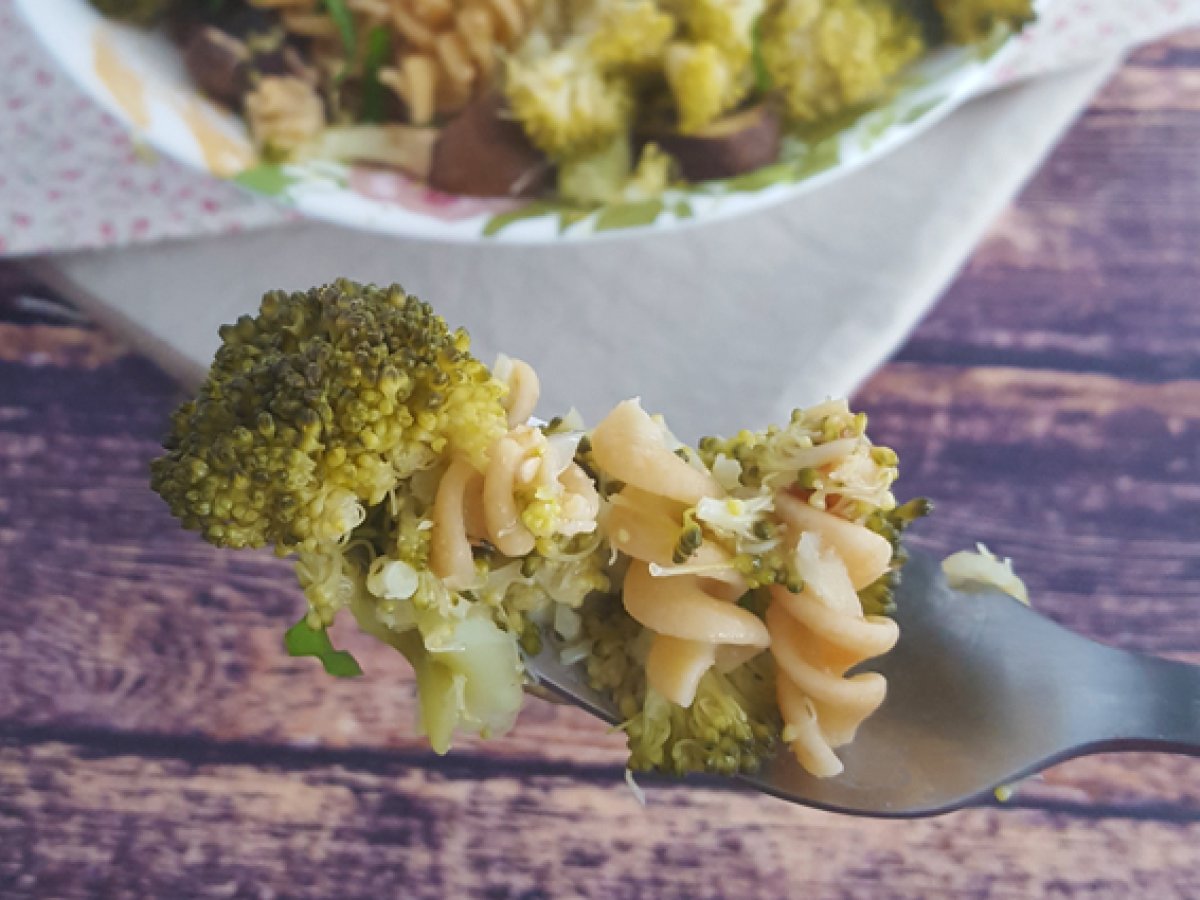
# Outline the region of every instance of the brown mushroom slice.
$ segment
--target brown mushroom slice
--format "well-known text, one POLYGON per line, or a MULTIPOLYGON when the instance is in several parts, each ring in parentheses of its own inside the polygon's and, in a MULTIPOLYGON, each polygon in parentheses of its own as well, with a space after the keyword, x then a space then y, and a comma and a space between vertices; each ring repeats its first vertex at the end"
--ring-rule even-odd
POLYGON ((418 179, 429 179, 435 147, 438 142, 439 130, 431 127, 392 124, 379 125, 335 126, 326 129, 304 148, 303 155, 311 158, 336 160, 345 162, 374 164, 400 170, 418 179))
POLYGON ((674 131, 649 129, 639 132, 638 137, 642 143, 655 143, 678 162, 681 172, 688 181, 698 182, 727 178, 756 170, 777 161, 780 153, 782 130, 778 115, 768 104, 762 103, 725 117, 694 133, 684 134, 674 131))
POLYGON ((246 44, 241 40, 213 26, 201 26, 191 31, 183 51, 184 63, 191 78, 203 91, 213 98, 231 106, 237 106, 246 87, 251 54, 246 44))
POLYGON ((530 143, 520 125, 505 115, 506 109, 499 94, 488 93, 473 100, 454 118, 445 125, 434 149, 429 184, 436 189, 455 194, 479 197, 534 197, 542 194, 554 184, 552 166, 547 158, 530 143))

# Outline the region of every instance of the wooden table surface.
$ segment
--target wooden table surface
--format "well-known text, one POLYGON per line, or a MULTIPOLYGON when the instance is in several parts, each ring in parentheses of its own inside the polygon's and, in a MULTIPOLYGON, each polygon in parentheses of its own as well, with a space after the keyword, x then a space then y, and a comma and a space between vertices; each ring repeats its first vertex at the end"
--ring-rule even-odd
MULTIPOLYGON (((1025 785, 1012 802, 910 823, 854 820, 797 808, 722 784, 652 785, 643 810, 621 780, 622 742, 585 716, 533 701, 512 734, 437 758, 411 735, 411 685, 389 652, 360 648, 368 679, 341 683, 282 653, 280 635, 302 607, 285 563, 264 554, 219 554, 178 529, 146 485, 146 468, 178 391, 164 374, 62 306, 11 263, 0 278, 0 897, 680 897, 1200 897, 1200 762, 1142 755, 1100 757, 1068 763, 1025 785)), ((878 438, 901 453, 903 494, 928 494, 940 503, 914 540, 941 554, 980 540, 1016 560, 1041 610, 1105 642, 1200 663, 1200 31, 1141 50, 1105 90, 986 242, 928 322, 857 397, 878 438)))

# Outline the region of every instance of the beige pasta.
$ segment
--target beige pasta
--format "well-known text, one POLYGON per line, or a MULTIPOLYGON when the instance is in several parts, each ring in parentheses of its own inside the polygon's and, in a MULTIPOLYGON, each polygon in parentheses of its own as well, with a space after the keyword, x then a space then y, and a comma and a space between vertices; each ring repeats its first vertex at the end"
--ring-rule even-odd
POLYGON ((505 407, 511 428, 490 448, 487 466, 481 473, 464 458, 454 459, 439 482, 431 517, 430 569, 452 590, 466 590, 477 580, 472 547, 485 541, 506 557, 519 558, 534 550, 538 538, 522 518, 529 498, 556 501, 558 513, 553 533, 566 537, 594 532, 601 499, 591 478, 573 460, 576 441, 567 436, 548 437, 539 429, 525 424, 538 401, 539 381, 533 368, 521 361, 502 356, 495 369, 494 375, 507 383, 505 407))
POLYGON ((812 506, 783 491, 775 496, 775 513, 797 536, 803 532, 814 532, 839 555, 855 591, 866 588, 888 569, 892 555, 891 545, 884 537, 862 526, 812 506))
POLYGON ((277 154, 289 154, 316 137, 324 130, 326 124, 323 104, 313 87, 301 79, 290 76, 269 76, 261 79, 245 97, 245 116, 253 139, 259 150, 277 154))
POLYGON ((647 684, 666 699, 683 707, 691 706, 702 676, 714 665, 726 671, 740 665, 768 646, 769 635, 761 619, 733 603, 747 590, 747 583, 732 565, 730 554, 717 543, 705 541, 683 566, 674 561, 675 548, 686 506, 706 496, 721 496, 724 492, 712 476, 675 455, 666 444, 666 431, 633 400, 620 404, 591 432, 593 459, 604 473, 627 483, 611 501, 604 525, 612 547, 632 558, 622 590, 624 607, 633 619, 654 633, 646 664, 647 684))
POLYGON ((644 411, 637 400, 626 400, 613 409, 594 429, 591 438, 593 453, 597 463, 605 472, 627 484, 691 506, 704 497, 720 497, 725 493, 714 477, 705 469, 695 467, 679 457, 667 446, 665 429, 644 411))
MULTIPOLYGON (((540 0, 345 0, 360 35, 382 26, 391 34, 394 51, 392 62, 380 70, 378 79, 404 102, 411 124, 428 124, 440 115, 456 112, 488 84, 501 52, 516 46, 532 27, 540 0)), ((313 57, 331 75, 345 66, 345 51, 340 30, 320 0, 248 0, 252 5, 277 12, 287 32, 314 42, 313 57)))
POLYGON ((505 383, 507 389, 504 404, 509 426, 513 427, 526 423, 534 412, 540 393, 540 382, 534 369, 528 363, 501 354, 493 367, 493 376, 505 383))
POLYGON ((572 460, 560 469, 546 449, 546 438, 538 429, 521 425, 499 439, 492 450, 486 470, 481 474, 462 457, 454 461, 440 480, 432 512, 430 569, 452 590, 464 590, 477 580, 471 546, 485 541, 506 557, 519 558, 534 550, 538 538, 523 521, 523 499, 543 489, 558 500, 560 512, 556 533, 565 537, 594 532, 601 499, 590 477, 572 460))
MULTIPOLYGON (((885 617, 864 616, 856 593, 855 582, 869 578, 868 583, 886 572, 887 560, 876 570, 861 569, 854 580, 841 553, 843 547, 872 543, 862 535, 839 532, 840 544, 825 540, 823 534, 813 529, 799 536, 796 549, 806 587, 796 595, 779 586, 771 587, 771 601, 766 618, 771 650, 777 665, 777 697, 785 727, 784 736, 800 764, 816 777, 831 777, 842 772, 843 765, 833 750, 850 742, 863 721, 881 705, 886 695, 886 680, 878 673, 860 673, 847 678, 845 673, 853 666, 891 650, 900 634, 894 621, 885 617)), ((870 534, 864 527, 844 522, 846 527, 870 534)))
POLYGON ((391 21, 402 47, 394 65, 381 71, 379 78, 405 102, 411 123, 427 124, 437 116, 460 108, 488 83, 501 50, 514 47, 529 29, 538 4, 537 0, 391 0, 391 21))

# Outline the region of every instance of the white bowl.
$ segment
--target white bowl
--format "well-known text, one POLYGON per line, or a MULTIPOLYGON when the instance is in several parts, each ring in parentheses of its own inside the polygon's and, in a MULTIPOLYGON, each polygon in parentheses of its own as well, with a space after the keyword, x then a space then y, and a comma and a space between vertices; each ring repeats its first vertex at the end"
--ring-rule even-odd
POLYGON ((278 166, 259 164, 240 118, 203 97, 190 82, 177 49, 162 33, 142 31, 103 19, 85 0, 14 0, 31 28, 60 64, 89 95, 129 126, 135 135, 167 156, 290 206, 303 215, 346 226, 392 235, 461 242, 547 243, 588 240, 612 235, 672 230, 763 209, 841 177, 907 141, 962 103, 986 83, 992 68, 1002 65, 1012 42, 997 40, 981 47, 936 51, 912 68, 893 97, 840 130, 816 141, 786 140, 782 161, 749 175, 672 190, 660 200, 608 205, 586 215, 552 202, 484 200, 447 195, 393 171, 322 162, 278 166))

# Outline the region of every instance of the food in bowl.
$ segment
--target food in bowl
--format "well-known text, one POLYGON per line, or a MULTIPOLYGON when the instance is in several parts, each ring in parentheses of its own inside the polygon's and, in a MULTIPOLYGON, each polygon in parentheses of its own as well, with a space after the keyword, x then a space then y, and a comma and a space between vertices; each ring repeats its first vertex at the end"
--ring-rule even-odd
POLYGON ((103 13, 143 24, 160 22, 174 38, 198 87, 243 115, 261 158, 274 161, 329 159, 394 167, 449 193, 485 197, 555 198, 584 207, 656 197, 673 184, 721 179, 756 171, 778 160, 787 141, 852 117, 895 90, 909 63, 944 43, 983 43, 1002 30, 1019 28, 1033 16, 1031 0, 126 0, 92 0, 103 13))

